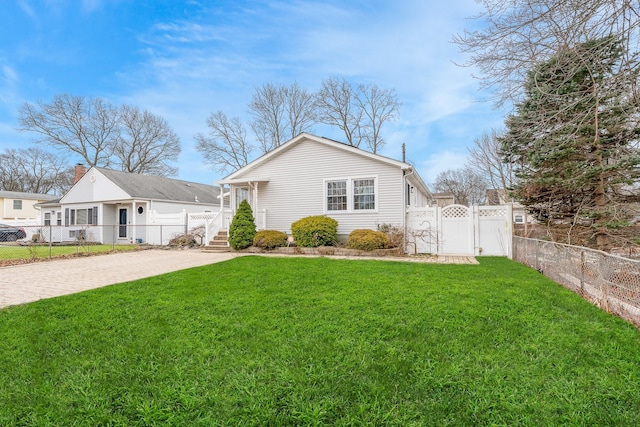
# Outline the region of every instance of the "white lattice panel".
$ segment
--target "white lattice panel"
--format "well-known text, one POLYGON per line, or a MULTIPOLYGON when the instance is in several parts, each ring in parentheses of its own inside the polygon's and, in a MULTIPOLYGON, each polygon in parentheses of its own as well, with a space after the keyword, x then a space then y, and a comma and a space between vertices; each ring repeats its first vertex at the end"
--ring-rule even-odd
POLYGON ((498 208, 481 208, 479 211, 479 216, 482 217, 506 217, 508 213, 507 209, 500 207, 498 208))
POLYGON ((442 218, 469 218, 469 208, 459 205, 453 205, 447 207, 443 209, 442 214, 442 218))

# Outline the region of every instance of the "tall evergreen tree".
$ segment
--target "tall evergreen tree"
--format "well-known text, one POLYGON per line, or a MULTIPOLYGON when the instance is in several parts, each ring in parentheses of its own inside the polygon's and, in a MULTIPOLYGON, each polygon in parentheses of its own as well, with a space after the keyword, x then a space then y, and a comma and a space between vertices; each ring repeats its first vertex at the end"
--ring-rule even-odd
POLYGON ((638 68, 622 66, 623 51, 618 40, 611 36, 589 41, 572 48, 560 50, 552 59, 540 64, 529 73, 524 100, 516 105, 516 112, 506 120, 507 132, 502 139, 502 151, 505 159, 518 165, 518 182, 513 193, 540 220, 549 224, 560 222, 593 226, 600 246, 603 238, 611 228, 617 228, 627 220, 624 209, 618 209, 631 193, 630 188, 640 177, 640 157, 637 146, 640 129, 638 125, 640 111, 633 89, 638 80, 638 68))

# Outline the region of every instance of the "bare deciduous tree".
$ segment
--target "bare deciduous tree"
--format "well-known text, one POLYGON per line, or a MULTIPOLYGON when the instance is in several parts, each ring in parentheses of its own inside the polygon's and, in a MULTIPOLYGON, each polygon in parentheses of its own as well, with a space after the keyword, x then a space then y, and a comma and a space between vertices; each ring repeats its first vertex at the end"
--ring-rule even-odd
POLYGON ((251 127, 261 145, 263 152, 268 152, 282 144, 286 139, 286 109, 284 91, 284 87, 271 84, 268 84, 256 89, 249 107, 250 111, 254 118, 251 123, 251 127))
POLYGON ((0 190, 44 194, 51 193, 62 194, 70 188, 70 184, 74 174, 59 157, 40 148, 34 147, 26 149, 8 149, 0 155, 0 190))
POLYGON ((391 89, 381 89, 375 84, 359 85, 358 96, 356 100, 362 112, 363 117, 368 118, 363 125, 363 137, 370 151, 375 154, 378 150, 384 146, 385 142, 380 133, 383 124, 389 120, 396 118, 398 111, 399 105, 395 91, 391 89))
POLYGON ((317 116, 315 102, 315 95, 294 82, 294 83, 285 89, 286 109, 288 117, 289 138, 293 138, 303 132, 312 132, 313 125, 317 124, 317 116))
POLYGON ((318 109, 318 117, 321 122, 329 125, 336 126, 343 131, 348 144, 358 148, 364 140, 371 152, 376 153, 386 143, 381 135, 381 129, 384 123, 396 118, 400 106, 394 89, 382 89, 374 84, 361 84, 355 87, 344 78, 331 77, 323 81, 321 88, 316 97, 316 105, 318 109))
POLYGON ((454 194, 456 203, 464 205, 478 204, 483 202, 486 195, 487 183, 484 177, 471 167, 466 166, 462 168, 453 170, 447 170, 439 173, 432 187, 438 192, 445 192, 454 194))
POLYGON ((344 78, 331 77, 322 81, 321 88, 317 95, 317 100, 316 104, 318 108, 319 120, 325 124, 338 127, 345 135, 347 143, 352 146, 359 147, 363 139, 362 128, 362 117, 363 111, 356 103, 357 96, 352 85, 344 78))
POLYGON ((473 146, 468 150, 470 155, 468 165, 475 169, 487 178, 492 188, 496 189, 507 190, 512 188, 515 183, 515 164, 504 160, 504 155, 502 151, 502 145, 499 133, 492 129, 490 133, 485 133, 480 137, 475 139, 473 146))
POLYGON ((113 146, 118 130, 117 112, 115 108, 99 98, 91 99, 85 97, 63 94, 55 97, 53 101, 49 104, 39 101, 35 104, 25 103, 19 111, 20 130, 32 132, 40 136, 35 142, 46 144, 63 152, 76 154, 90 166, 98 166, 109 167, 113 150, 113 146))
POLYGON ((221 172, 233 172, 248 164, 253 147, 247 142, 246 135, 246 131, 238 118, 228 119, 223 112, 219 111, 211 114, 207 120, 207 124, 210 130, 208 135, 197 134, 195 138, 197 142, 197 149, 204 157, 205 161, 215 169, 221 172))
POLYGON ((314 96, 305 89, 300 87, 296 82, 290 86, 266 84, 256 89, 249 107, 253 119, 251 127, 262 148, 263 153, 267 153, 302 132, 309 131, 316 122, 315 113, 314 96))
MULTIPOLYGON (((311 132, 314 125, 320 123, 336 126, 344 132, 348 144, 358 147, 364 141, 372 152, 376 153, 385 143, 380 132, 384 123, 396 117, 399 104, 394 90, 381 89, 374 84, 354 86, 343 78, 329 78, 322 82, 320 93, 314 94, 294 83, 289 86, 274 84, 267 84, 257 88, 249 105, 250 114, 253 118, 250 125, 260 150, 263 155, 303 132, 311 132)), ((210 129, 209 136, 197 134, 198 149, 212 166, 219 171, 234 171, 247 164, 254 146, 247 141, 246 132, 240 120, 236 118, 229 120, 223 112, 219 111, 210 116, 207 123, 210 129)))
POLYGON ((19 112, 20 130, 31 132, 39 136, 36 142, 48 145, 68 155, 75 154, 89 166, 107 167, 120 166, 122 170, 140 173, 151 173, 164 176, 176 173, 176 169, 169 166, 167 162, 175 159, 180 150, 179 141, 164 119, 149 113, 140 113, 137 109, 130 107, 116 108, 100 98, 89 98, 63 94, 55 97, 51 103, 38 102, 34 104, 24 103, 19 112))
POLYGON ((178 170, 170 165, 181 153, 180 140, 177 135, 163 118, 147 111, 142 111, 138 108, 124 105, 120 107, 119 112, 120 131, 114 145, 114 153, 121 170, 132 173, 157 175, 158 176, 172 176, 177 174, 178 170))
MULTIPOLYGON (((492 0, 480 0, 485 11, 475 18, 481 22, 477 30, 470 30, 454 37, 454 41, 470 58, 467 65, 478 67, 483 87, 496 88, 496 101, 500 105, 508 101, 518 101, 522 99, 529 72, 542 62, 549 60, 559 52, 592 40, 613 36, 622 43, 621 47, 624 52, 621 69, 633 68, 637 62, 640 43, 640 0, 522 0, 514 1, 492 0)), ((594 58, 582 57, 583 62, 593 62, 594 58)), ((637 96, 637 87, 633 92, 637 96)))

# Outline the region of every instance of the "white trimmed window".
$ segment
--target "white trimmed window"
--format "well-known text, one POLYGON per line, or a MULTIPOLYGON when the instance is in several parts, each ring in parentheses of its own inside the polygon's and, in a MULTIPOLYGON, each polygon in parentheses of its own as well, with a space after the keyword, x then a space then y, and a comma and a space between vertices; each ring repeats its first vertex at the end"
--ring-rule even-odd
POLYGON ((80 209, 65 209, 65 225, 97 225, 97 218, 98 210, 97 206, 92 208, 80 209))
POLYGON ((333 179, 325 181, 325 208, 326 212, 353 212, 374 211, 377 207, 376 203, 377 183, 376 177, 333 179))
POLYGON ((13 209, 16 210, 22 210, 23 202, 22 200, 13 200, 13 209))
POLYGON ((352 181, 353 185, 353 210, 375 210, 375 180, 372 178, 367 178, 365 179, 355 179, 352 181))
POLYGON ((327 181, 327 211, 347 211, 347 180, 337 180, 335 181, 327 181))

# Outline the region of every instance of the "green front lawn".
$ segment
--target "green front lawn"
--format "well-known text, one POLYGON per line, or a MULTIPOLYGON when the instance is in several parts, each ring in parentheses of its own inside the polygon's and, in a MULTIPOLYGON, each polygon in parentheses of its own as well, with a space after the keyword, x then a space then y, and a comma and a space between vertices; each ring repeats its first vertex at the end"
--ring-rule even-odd
POLYGON ((365 260, 352 261, 321 258, 280 258, 242 257, 226 262, 2 310, 0 314, 0 425, 111 425, 115 426, 308 425, 438 425, 603 425, 640 425, 640 333, 634 326, 603 312, 532 270, 502 258, 481 258, 480 265, 437 265, 365 260))
POLYGON ((51 257, 57 257, 80 253, 99 253, 108 252, 113 250, 120 251, 128 251, 137 249, 136 245, 77 245, 53 246, 50 248, 46 245, 34 245, 28 246, 12 245, 0 246, 0 260, 13 260, 41 258, 49 258, 51 252, 51 257))

